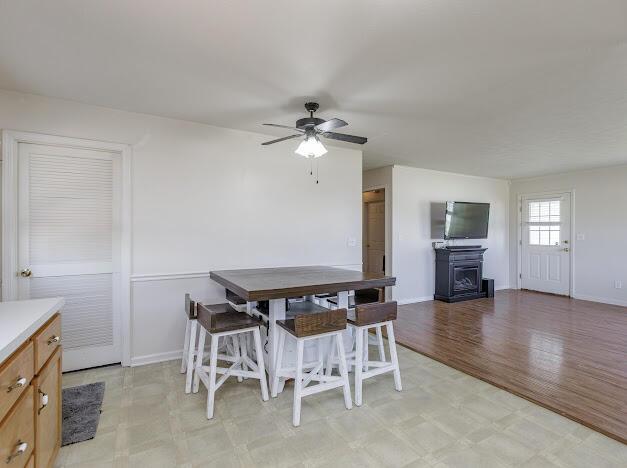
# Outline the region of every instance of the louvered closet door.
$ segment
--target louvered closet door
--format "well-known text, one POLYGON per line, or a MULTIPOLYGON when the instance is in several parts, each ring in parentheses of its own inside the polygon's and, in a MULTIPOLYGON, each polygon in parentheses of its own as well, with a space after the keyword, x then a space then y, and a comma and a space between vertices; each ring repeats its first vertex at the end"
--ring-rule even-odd
POLYGON ((121 351, 119 291, 120 253, 119 219, 120 209, 120 155, 104 152, 70 148, 21 144, 19 150, 19 263, 22 274, 19 281, 20 299, 64 296, 66 303, 62 315, 63 351, 63 371, 121 362, 121 351))

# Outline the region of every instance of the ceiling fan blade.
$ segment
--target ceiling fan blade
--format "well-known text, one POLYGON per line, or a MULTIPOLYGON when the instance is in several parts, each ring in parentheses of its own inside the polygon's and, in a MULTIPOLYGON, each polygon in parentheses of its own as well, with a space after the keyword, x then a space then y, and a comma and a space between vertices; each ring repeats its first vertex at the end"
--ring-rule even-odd
POLYGON ((348 125, 348 123, 338 118, 334 118, 329 120, 315 126, 314 129, 319 132, 322 133, 338 128, 348 125))
POLYGON ((364 144, 367 142, 367 138, 363 137, 345 134, 332 132, 325 132, 320 134, 322 136, 331 139, 343 141, 351 143, 360 144, 364 144))
POLYGON ((295 127, 292 127, 283 125, 267 123, 265 123, 261 125, 288 129, 298 131, 303 132, 303 130, 295 127))
POLYGON ((262 145, 268 145, 272 144, 291 139, 299 137, 302 137, 302 134, 295 134, 281 138, 269 141, 262 143, 262 145))

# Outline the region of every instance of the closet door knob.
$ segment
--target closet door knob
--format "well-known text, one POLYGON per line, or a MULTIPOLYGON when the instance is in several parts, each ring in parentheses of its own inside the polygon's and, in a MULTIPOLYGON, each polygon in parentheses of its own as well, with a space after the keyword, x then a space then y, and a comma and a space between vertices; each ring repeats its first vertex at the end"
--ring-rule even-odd
POLYGON ((25 278, 31 277, 32 273, 32 271, 28 268, 26 268, 20 271, 20 276, 24 277, 25 278))

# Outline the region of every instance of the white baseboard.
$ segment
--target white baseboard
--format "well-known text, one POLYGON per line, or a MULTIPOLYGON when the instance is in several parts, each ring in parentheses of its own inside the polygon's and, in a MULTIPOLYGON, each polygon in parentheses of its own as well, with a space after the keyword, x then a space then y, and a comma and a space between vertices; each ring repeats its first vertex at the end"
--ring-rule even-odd
POLYGON ((133 357, 131 359, 131 367, 141 366, 145 365, 174 360, 178 360, 182 359, 183 351, 182 349, 180 350, 141 356, 133 357))
POLYGON ((627 307, 627 301, 616 299, 603 298, 599 297, 584 295, 576 294, 576 293, 571 296, 575 299, 601 303, 606 304, 620 306, 627 307))
POLYGON ((424 302, 434 300, 433 295, 429 296, 425 296, 413 298, 405 299, 398 299, 396 300, 399 306, 400 305, 404 305, 413 303, 424 302))

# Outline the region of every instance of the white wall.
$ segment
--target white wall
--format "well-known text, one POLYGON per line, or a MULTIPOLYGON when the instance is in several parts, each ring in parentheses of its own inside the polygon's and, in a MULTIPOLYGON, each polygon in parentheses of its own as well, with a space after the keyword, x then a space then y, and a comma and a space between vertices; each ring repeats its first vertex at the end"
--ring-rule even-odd
POLYGON ((331 148, 328 154, 319 160, 319 185, 309 175, 309 163, 293 154, 296 142, 261 147, 259 143, 270 138, 263 135, 17 93, 0 91, 0 128, 131 144, 133 148, 132 337, 132 356, 135 363, 174 357, 181 350, 184 327, 182 304, 183 293, 188 290, 204 300, 221 300, 224 292, 205 277, 211 269, 319 264, 361 267, 361 150, 331 148), (347 247, 347 236, 358 239, 356 247, 347 247))
POLYGON ((393 222, 393 272, 397 279, 397 285, 394 291, 394 299, 404 303, 433 299, 435 279, 435 256, 432 245, 431 228, 431 204, 450 200, 478 202, 487 202, 491 204, 488 240, 456 241, 460 243, 481 244, 488 249, 484 256, 484 276, 495 279, 495 287, 500 289, 509 287, 509 239, 508 235, 509 203, 509 182, 505 180, 478 177, 399 166, 393 166, 393 222))
POLYGON ((574 190, 574 220, 575 230, 572 234, 574 277, 574 297, 589 300, 627 306, 627 207, 627 165, 566 173, 536 178, 514 180, 511 187, 510 218, 510 253, 511 277, 516 278, 518 271, 517 239, 518 227, 518 199, 520 195, 574 190), (622 281, 623 289, 615 289, 615 280, 622 281), (577 240, 577 233, 585 235, 585 240, 577 240))

